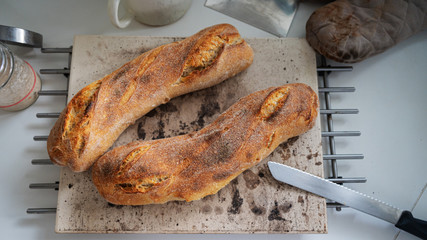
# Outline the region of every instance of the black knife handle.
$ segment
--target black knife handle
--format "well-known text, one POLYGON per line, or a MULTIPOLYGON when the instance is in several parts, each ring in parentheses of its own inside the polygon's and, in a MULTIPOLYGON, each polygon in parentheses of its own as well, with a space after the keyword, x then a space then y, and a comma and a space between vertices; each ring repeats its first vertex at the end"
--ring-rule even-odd
POLYGON ((413 217, 413 215, 408 211, 403 211, 402 214, 399 219, 395 226, 422 239, 427 240, 427 221, 424 221, 413 217))

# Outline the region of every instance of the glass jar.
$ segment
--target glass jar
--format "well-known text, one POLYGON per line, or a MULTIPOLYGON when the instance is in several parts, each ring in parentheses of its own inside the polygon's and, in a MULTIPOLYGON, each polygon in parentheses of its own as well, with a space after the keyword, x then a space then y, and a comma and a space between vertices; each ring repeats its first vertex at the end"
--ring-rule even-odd
POLYGON ((8 111, 16 111, 24 109, 28 107, 36 101, 38 97, 38 93, 41 88, 41 82, 39 77, 30 64, 18 57, 14 55, 8 47, 0 42, 0 109, 8 111))

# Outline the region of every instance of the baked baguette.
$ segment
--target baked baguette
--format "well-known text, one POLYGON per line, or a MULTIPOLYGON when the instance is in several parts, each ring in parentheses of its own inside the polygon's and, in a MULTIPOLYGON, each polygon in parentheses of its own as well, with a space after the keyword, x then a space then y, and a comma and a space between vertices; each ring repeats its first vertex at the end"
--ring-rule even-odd
POLYGON ((67 166, 73 171, 78 172, 88 170, 97 159, 110 148, 122 132, 139 118, 154 108, 169 101, 173 97, 215 85, 233 76, 247 68, 253 62, 253 52, 249 45, 241 38, 236 28, 228 24, 220 24, 205 29, 192 36, 180 41, 158 47, 142 54, 105 77, 90 84, 77 93, 62 112, 50 133, 47 143, 47 149, 51 160, 58 165, 67 166))
POLYGON ((136 141, 113 149, 102 156, 92 167, 92 173, 93 181, 98 191, 108 202, 119 205, 134 205, 159 204, 175 200, 191 201, 200 199, 208 195, 214 194, 245 170, 255 165, 270 154, 280 144, 290 138, 308 131, 314 125, 318 112, 318 99, 316 93, 307 85, 299 83, 275 87, 253 93, 241 99, 218 117, 213 123, 196 132, 174 137, 156 140, 142 141, 136 141))

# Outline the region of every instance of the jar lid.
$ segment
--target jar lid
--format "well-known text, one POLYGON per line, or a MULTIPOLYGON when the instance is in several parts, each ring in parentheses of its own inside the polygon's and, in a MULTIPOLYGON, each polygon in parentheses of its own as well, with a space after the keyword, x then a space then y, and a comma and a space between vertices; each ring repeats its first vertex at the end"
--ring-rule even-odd
POLYGON ((20 28, 2 25, 0 25, 0 41, 10 44, 21 46, 37 48, 41 48, 42 46, 43 41, 43 37, 41 34, 24 29, 20 28))
POLYGON ((13 72, 14 66, 14 56, 10 49, 5 45, 0 42, 0 89, 4 87, 8 82, 13 72))

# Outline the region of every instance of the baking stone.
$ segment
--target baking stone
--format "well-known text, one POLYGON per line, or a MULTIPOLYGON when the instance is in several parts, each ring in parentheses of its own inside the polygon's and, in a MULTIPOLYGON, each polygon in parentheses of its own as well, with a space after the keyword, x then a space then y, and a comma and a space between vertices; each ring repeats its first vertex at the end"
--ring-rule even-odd
MULTIPOLYGON (((74 173, 67 168, 61 168, 55 231, 59 233, 327 233, 326 203, 324 199, 274 180, 269 172, 266 162, 270 160, 286 164, 322 177, 323 170, 320 122, 319 117, 313 129, 280 145, 271 155, 256 166, 246 171, 217 193, 197 201, 189 202, 176 201, 160 205, 132 206, 118 206, 110 204, 100 196, 92 182, 90 172, 74 173)), ((122 145, 135 140, 164 138, 183 134, 200 129, 212 121, 240 98, 258 90, 290 83, 299 82, 307 84, 317 91, 317 78, 315 54, 304 39, 246 39, 254 50, 254 62, 248 69, 216 86, 172 99, 169 103, 159 106, 131 126, 119 137, 114 146, 122 145)), ((68 100, 83 87, 101 78, 142 53, 160 45, 180 40, 182 38, 162 37, 84 36, 76 36, 74 40, 68 100)))

